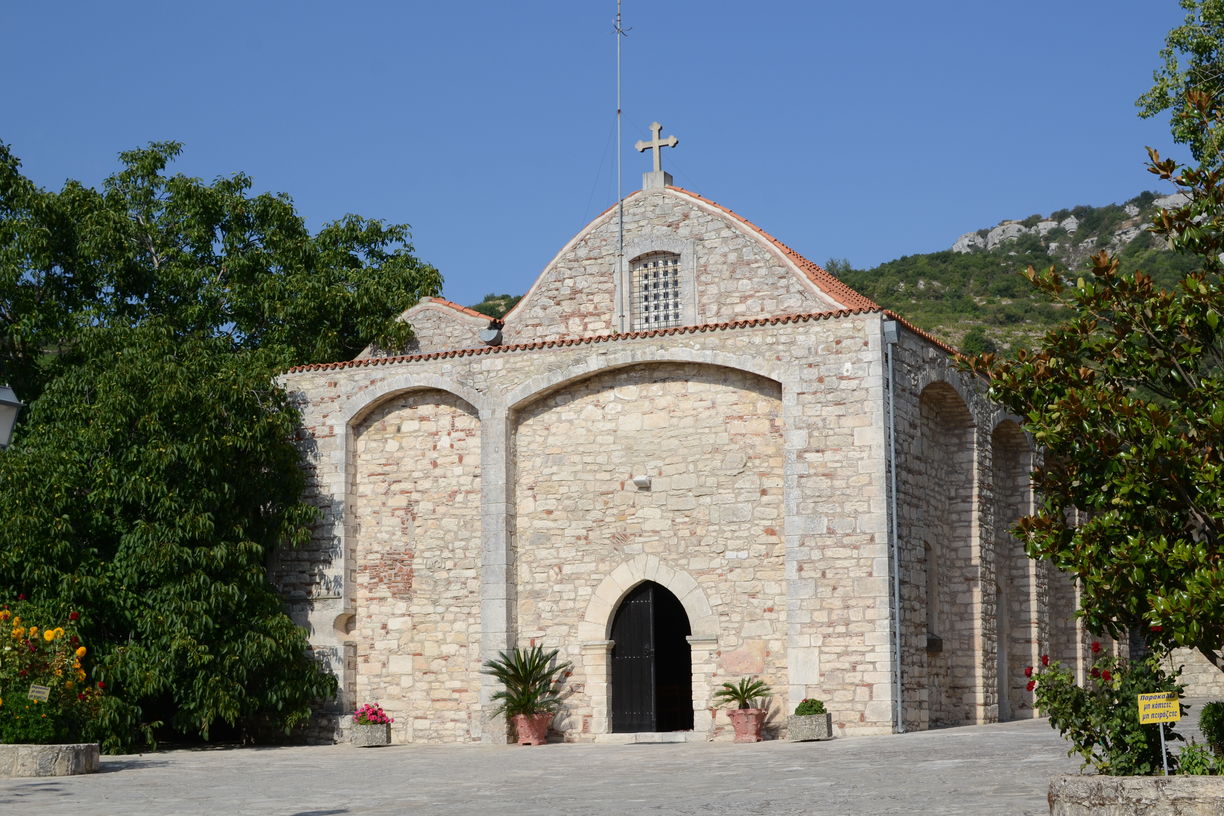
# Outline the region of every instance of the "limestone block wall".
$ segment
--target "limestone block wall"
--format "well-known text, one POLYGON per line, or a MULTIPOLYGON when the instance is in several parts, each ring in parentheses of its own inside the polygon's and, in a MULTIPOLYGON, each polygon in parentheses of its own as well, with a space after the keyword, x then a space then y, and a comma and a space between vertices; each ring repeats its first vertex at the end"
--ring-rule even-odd
MULTIPOLYGON (((626 264, 637 255, 660 249, 679 252, 682 266, 694 277, 693 324, 716 323, 750 317, 824 311, 838 308, 760 236, 733 216, 693 195, 669 188, 637 192, 625 201, 626 264)), ((508 344, 605 334, 628 329, 617 317, 627 300, 617 274, 618 240, 618 214, 614 207, 593 221, 557 255, 516 308, 507 315, 503 336, 508 344)))
POLYGON ((902 679, 906 729, 991 722, 998 717, 998 619, 995 588, 993 483, 990 444, 993 410, 985 400, 982 384, 955 371, 944 351, 904 330, 895 349, 898 530, 902 592, 902 679))
POLYGON ((400 318, 412 326, 415 335, 404 348, 390 350, 373 347, 367 348, 358 358, 424 354, 460 349, 480 348, 484 345, 479 337, 480 331, 488 327, 490 319, 465 308, 457 308, 447 300, 427 298, 405 312, 400 318))
POLYGON ((1186 696, 1205 698, 1224 700, 1224 673, 1196 650, 1186 649, 1176 649, 1172 654, 1172 663, 1183 667, 1181 681, 1186 687, 1186 696))
MULTIPOLYGON (((780 384, 748 373, 714 366, 658 364, 620 368, 546 395, 519 412, 515 432, 515 536, 519 636, 563 648, 576 667, 565 723, 575 739, 590 733, 592 720, 605 718, 606 699, 593 699, 586 686, 605 681, 584 676, 577 632, 600 582, 622 564, 644 553, 693 578, 712 602, 717 619, 719 652, 712 675, 693 678, 706 688, 747 675, 759 676, 776 689, 786 689, 786 597, 783 530, 783 431, 780 384), (639 490, 630 479, 637 474, 651 477, 650 487, 639 490)), ((708 697, 693 702, 702 714, 712 705, 708 697)))
POLYGON ((991 436, 992 492, 994 499, 994 555, 996 560, 997 626, 998 718, 1002 720, 1036 717, 1024 672, 1026 667, 1036 665, 1042 652, 1039 634, 1042 624, 1040 617, 1044 604, 1043 591, 1039 584, 1039 563, 1028 557, 1021 542, 1010 533, 1018 519, 1033 511, 1030 486, 1033 457, 1030 443, 1016 421, 1006 420, 996 425, 991 436))
POLYGON ((356 648, 355 697, 358 703, 377 701, 395 718, 393 729, 402 741, 464 741, 472 734, 471 718, 478 710, 480 545, 471 520, 479 515, 480 479, 480 426, 473 408, 452 394, 431 390, 406 392, 381 402, 353 428, 350 504, 352 547, 350 558, 355 567, 353 644, 356 648))
MULTIPOLYGON (((304 412, 303 451, 313 500, 324 511, 312 543, 277 568, 282 586, 300 588, 296 617, 340 674, 339 654, 356 650, 345 688, 357 703, 373 695, 397 711, 396 741, 504 740, 504 728, 488 717, 491 681, 478 673, 479 658, 538 636, 591 666, 618 596, 640 580, 671 574, 708 625, 693 642, 694 674, 706 679, 762 672, 773 685, 779 714, 809 695, 827 700, 840 733, 887 732, 892 726, 888 537, 880 314, 748 323, 732 328, 610 338, 544 347, 505 347, 414 358, 368 360, 296 370, 281 378, 304 412), (634 465, 660 467, 651 491, 640 494, 621 485, 634 465), (440 718, 434 727, 412 721, 417 704, 440 718), (575 618, 597 634, 574 643, 575 618), (656 458, 635 464, 622 451, 656 458), (682 470, 680 453, 694 460, 682 470)), ((605 726, 593 701, 602 678, 575 676, 575 708, 559 721, 567 739, 584 739, 605 726)), ((726 715, 704 710, 707 733, 720 738, 726 715)), ((695 706, 705 706, 712 686, 694 682, 695 706)))

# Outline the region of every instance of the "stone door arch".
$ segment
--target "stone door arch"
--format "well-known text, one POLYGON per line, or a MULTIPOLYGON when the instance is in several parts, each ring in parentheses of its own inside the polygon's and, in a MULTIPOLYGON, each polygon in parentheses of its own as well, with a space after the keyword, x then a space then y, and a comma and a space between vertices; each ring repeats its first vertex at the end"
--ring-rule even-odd
POLYGON ((686 572, 672 568, 653 555, 639 555, 617 567, 598 586, 579 627, 583 672, 591 700, 593 715, 591 731, 595 735, 612 733, 612 655, 615 618, 633 592, 643 585, 652 584, 666 591, 675 601, 688 623, 690 632, 685 638, 690 650, 692 718, 689 727, 697 732, 708 734, 713 730, 713 718, 707 704, 712 693, 717 645, 718 619, 710 599, 702 587, 686 572))

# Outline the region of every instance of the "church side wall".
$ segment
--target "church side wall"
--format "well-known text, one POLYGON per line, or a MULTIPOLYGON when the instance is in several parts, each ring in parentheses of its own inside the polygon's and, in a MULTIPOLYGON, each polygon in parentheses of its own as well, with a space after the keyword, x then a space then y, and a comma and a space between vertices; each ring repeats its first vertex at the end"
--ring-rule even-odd
POLYGON ((991 722, 998 718, 997 613, 995 587, 993 486, 990 442, 995 410, 985 399, 983 384, 956 371, 946 353, 904 329, 894 350, 897 392, 896 421, 898 491, 898 530, 902 592, 902 670, 904 717, 907 729, 991 722))
MULTIPOLYGON (((716 607, 719 653, 713 676, 693 678, 708 688, 747 675, 758 676, 775 689, 786 689, 786 603, 783 530, 783 434, 780 384, 748 373, 714 366, 658 364, 617 369, 548 395, 521 411, 515 431, 516 560, 519 639, 563 648, 576 667, 562 728, 577 739, 590 734, 597 704, 585 690, 607 679, 585 677, 577 630, 601 580, 624 562, 644 553, 690 575, 716 607), (651 486, 639 490, 630 480, 633 475, 649 475, 651 486)), ((710 699, 693 701, 708 724, 710 699)), ((774 710, 775 731, 783 713, 774 710)))
POLYGON ((1182 648, 1173 651, 1171 659, 1174 666, 1183 666, 1183 671, 1180 680, 1186 687, 1186 696, 1217 700, 1224 699, 1224 673, 1196 650, 1182 648))

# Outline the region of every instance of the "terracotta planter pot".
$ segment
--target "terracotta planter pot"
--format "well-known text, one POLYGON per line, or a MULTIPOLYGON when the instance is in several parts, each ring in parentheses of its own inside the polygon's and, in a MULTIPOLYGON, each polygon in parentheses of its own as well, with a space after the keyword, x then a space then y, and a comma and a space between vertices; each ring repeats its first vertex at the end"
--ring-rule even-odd
POLYGON ((518 745, 540 745, 547 744, 548 731, 554 716, 552 712, 541 712, 534 714, 526 714, 514 715, 512 719, 518 738, 518 745))
POLYGON ((728 713, 734 729, 735 735, 734 742, 739 743, 748 743, 762 741, 762 730, 766 712, 762 709, 729 709, 728 713))

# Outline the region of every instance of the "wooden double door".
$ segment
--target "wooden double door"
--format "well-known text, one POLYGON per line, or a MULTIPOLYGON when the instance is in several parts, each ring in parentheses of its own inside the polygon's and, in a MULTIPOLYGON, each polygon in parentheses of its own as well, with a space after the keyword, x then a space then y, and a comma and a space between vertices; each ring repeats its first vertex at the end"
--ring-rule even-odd
POLYGON ((611 638, 614 642, 611 655, 611 689, 612 731, 617 732, 642 732, 692 730, 693 724, 691 648, 686 637, 692 633, 686 613, 675 595, 659 584, 647 581, 634 588, 623 600, 613 619, 611 638))

